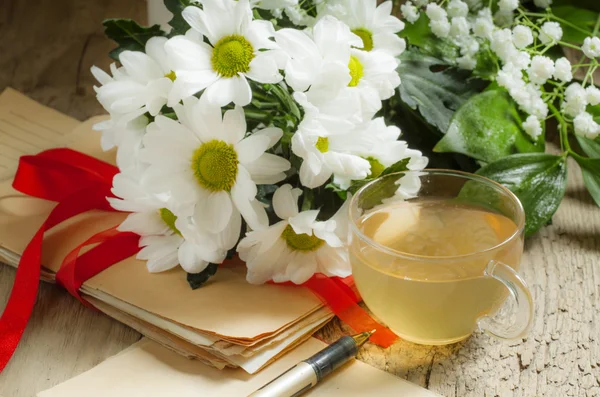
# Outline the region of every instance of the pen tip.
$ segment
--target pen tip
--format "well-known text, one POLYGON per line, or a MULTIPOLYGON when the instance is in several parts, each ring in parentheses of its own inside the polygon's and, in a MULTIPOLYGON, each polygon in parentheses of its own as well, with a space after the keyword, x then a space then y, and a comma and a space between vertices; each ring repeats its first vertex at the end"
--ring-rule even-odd
POLYGON ((371 335, 375 333, 376 331, 376 329, 374 329, 370 331, 369 334, 371 335))

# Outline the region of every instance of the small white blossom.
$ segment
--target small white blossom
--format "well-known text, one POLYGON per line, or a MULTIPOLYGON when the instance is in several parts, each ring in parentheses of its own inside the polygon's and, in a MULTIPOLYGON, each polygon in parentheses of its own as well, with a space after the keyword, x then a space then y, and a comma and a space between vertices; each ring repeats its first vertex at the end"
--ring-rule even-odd
POLYGON ((479 50, 480 46, 478 41, 472 36, 462 37, 458 43, 460 48, 461 56, 467 56, 474 57, 479 50))
POLYGON ((589 58, 595 58, 600 56, 600 39, 597 37, 588 37, 584 39, 584 40, 582 48, 583 53, 589 58))
POLYGON ((563 33, 562 29, 559 23, 555 22, 545 22, 541 27, 541 31, 539 37, 543 44, 548 44, 552 43, 554 44, 560 40, 561 40, 563 33))
POLYGON ((538 7, 543 8, 547 8, 552 4, 552 0, 534 0, 534 4, 538 7))
POLYGON ((469 9, 468 5, 464 2, 460 0, 451 0, 448 5, 447 8, 447 12, 450 17, 466 17, 468 14, 469 9))
POLYGON ((522 78, 522 73, 520 69, 516 67, 511 63, 509 63, 504 65, 502 69, 498 73, 496 80, 498 84, 502 87, 506 88, 512 95, 512 91, 515 90, 519 91, 524 90, 525 84, 522 78))
POLYGON ((537 140, 537 139, 542 133, 542 128, 539 120, 535 115, 530 115, 522 125, 524 130, 533 140, 537 140))
POLYGON ((469 25, 465 17, 453 17, 451 20, 451 27, 449 33, 450 37, 457 38, 465 37, 469 35, 469 29, 470 31, 469 25))
POLYGON ((570 116, 575 117, 585 111, 587 104, 587 94, 585 89, 578 83, 573 83, 565 90, 564 95, 563 109, 566 114, 570 116))
POLYGON ((419 18, 420 14, 418 10, 413 4, 412 2, 408 1, 400 7, 404 17, 408 22, 412 23, 416 22, 419 18))
POLYGON ((474 70, 477 64, 477 60, 474 57, 467 55, 456 58, 456 61, 459 68, 467 70, 474 70))
POLYGON ((527 69, 529 66, 531 61, 531 57, 530 54, 524 51, 520 51, 515 55, 513 56, 512 61, 511 63, 516 67, 521 70, 527 69))
POLYGON ((600 90, 596 87, 592 85, 591 85, 586 88, 586 99, 589 104, 593 106, 599 105, 600 101, 600 90))
POLYGON ((540 119, 542 119, 546 117, 548 113, 548 105, 544 101, 542 97, 542 93, 540 89, 537 85, 531 83, 527 83, 525 88, 527 93, 529 97, 529 101, 525 104, 524 103, 523 109, 528 113, 534 115, 540 119))
POLYGON ((431 3, 427 5, 426 12, 427 16, 429 17, 431 21, 439 21, 446 20, 447 18, 447 12, 441 7, 437 4, 435 3, 431 3))
POLYGON ((503 11, 513 11, 518 8, 519 4, 519 0, 499 0, 498 5, 500 10, 503 11))
POLYGON ((518 25, 513 28, 512 35, 513 43, 517 48, 522 49, 532 44, 534 39, 533 38, 532 30, 528 27, 523 25, 518 25))
POLYGON ((512 57, 517 54, 517 50, 512 41, 512 33, 510 29, 500 29, 493 32, 491 43, 491 48, 499 57, 499 58, 505 62, 510 62, 512 57))
POLYGON ((531 82, 538 84, 543 84, 553 75, 554 71, 554 62, 549 57, 536 55, 532 58, 531 64, 528 70, 528 74, 531 82))
POLYGON ((582 112, 574 118, 574 129, 576 134, 583 137, 590 139, 595 139, 600 133, 600 125, 594 121, 593 116, 586 112, 582 112))
POLYGON ((514 19, 514 12, 509 10, 498 10, 494 15, 494 21, 496 25, 501 26, 508 26, 512 24, 514 19))
POLYGON ((475 35, 479 37, 484 38, 491 40, 494 29, 494 24, 491 18, 482 17, 478 17, 475 21, 473 25, 473 31, 475 35))
POLYGON ((430 21, 430 27, 434 35, 440 38, 444 38, 448 37, 451 26, 447 19, 443 19, 439 20, 434 20, 430 21))
POLYGON ((573 78, 571 64, 567 58, 563 57, 556 60, 555 65, 554 78, 555 78, 564 82, 570 82, 573 78))

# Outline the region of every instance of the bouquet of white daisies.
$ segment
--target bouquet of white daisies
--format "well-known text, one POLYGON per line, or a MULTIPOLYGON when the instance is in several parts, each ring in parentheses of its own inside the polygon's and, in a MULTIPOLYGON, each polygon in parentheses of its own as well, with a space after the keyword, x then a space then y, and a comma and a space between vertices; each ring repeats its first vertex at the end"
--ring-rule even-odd
MULTIPOLYGON (((96 88, 98 100, 110 114, 110 119, 95 126, 102 131, 102 147, 107 150, 116 147, 119 173, 114 179, 112 207, 131 213, 118 229, 141 234, 139 259, 146 260, 150 272, 158 272, 181 266, 187 273, 191 285, 197 287, 215 273, 217 266, 236 251, 248 267, 247 280, 252 283, 283 282, 303 283, 316 273, 343 278, 351 274, 347 254, 347 224, 345 202, 362 185, 384 173, 424 169, 428 160, 400 139, 400 128, 386 123, 383 109, 399 87, 398 58, 407 45, 399 35, 405 24, 393 15, 391 1, 377 5, 376 0, 322 1, 271 0, 253 1, 246 0, 165 0, 165 4, 173 14, 168 34, 157 26, 142 27, 130 20, 105 20, 106 34, 120 45, 110 54, 118 63, 112 64, 109 74, 95 67, 91 70, 100 84, 96 88)), ((400 194, 409 195, 416 182, 408 177, 397 186, 400 194)))

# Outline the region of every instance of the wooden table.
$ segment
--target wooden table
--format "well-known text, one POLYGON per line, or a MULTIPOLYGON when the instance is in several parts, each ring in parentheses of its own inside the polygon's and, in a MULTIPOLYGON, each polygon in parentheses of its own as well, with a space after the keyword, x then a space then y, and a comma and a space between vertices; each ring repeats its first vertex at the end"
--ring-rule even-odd
MULTIPOLYGON (((533 329, 525 341, 501 342, 479 334, 462 343, 446 347, 421 347, 402 341, 385 350, 369 344, 359 357, 365 362, 449 397, 486 396, 600 396, 600 212, 584 189, 577 164, 569 163, 569 186, 565 199, 552 224, 527 241, 522 273, 531 287, 537 305, 533 329)), ((116 0, 77 1, 73 0, 1 0, 0 12, 0 90, 9 85, 39 101, 81 120, 104 112, 95 100, 89 68, 93 64, 106 68, 110 62, 106 55, 112 44, 102 36, 101 21, 107 17, 129 17, 143 22, 145 18, 145 2, 116 0)), ((114 320, 85 308, 65 292, 52 285, 42 284, 33 316, 14 358, 0 377, 0 395, 6 397, 30 396, 85 371, 138 340, 139 334, 114 320)), ((15 270, 0 264, 0 307, 4 306, 14 279, 15 270)), ((323 340, 332 341, 345 331, 343 325, 335 320, 318 334, 323 340)))

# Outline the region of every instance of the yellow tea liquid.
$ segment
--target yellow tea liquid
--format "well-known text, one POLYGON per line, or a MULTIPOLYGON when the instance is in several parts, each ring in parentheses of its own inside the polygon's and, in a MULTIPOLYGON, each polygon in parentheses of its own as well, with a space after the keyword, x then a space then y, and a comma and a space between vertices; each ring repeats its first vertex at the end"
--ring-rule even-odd
POLYGON ((501 306, 507 295, 507 290, 500 282, 484 275, 484 269, 491 260, 500 261, 518 270, 523 241, 521 237, 514 238, 508 243, 491 250, 511 237, 517 230, 516 224, 510 219, 498 213, 490 212, 478 207, 458 204, 445 200, 428 199, 423 201, 395 203, 373 210, 362 217, 358 223, 360 230, 373 241, 391 251, 385 252, 353 235, 350 249, 352 266, 356 285, 365 302, 375 316, 402 338, 415 343, 436 345, 456 342, 469 336, 477 326, 477 319, 483 315, 493 313, 501 306))

